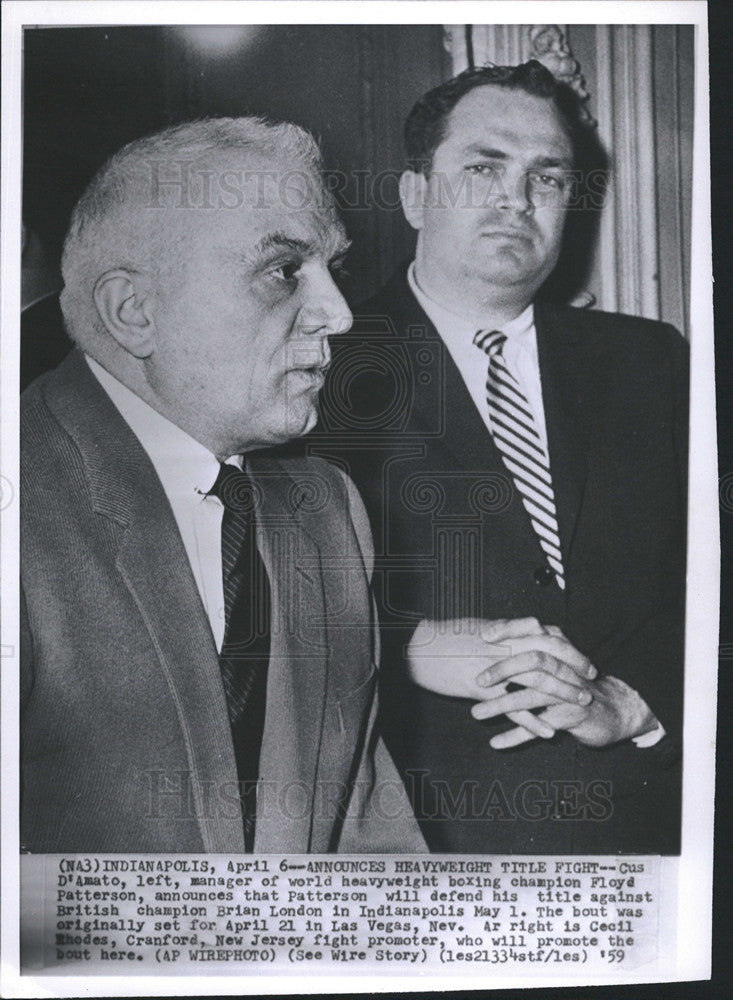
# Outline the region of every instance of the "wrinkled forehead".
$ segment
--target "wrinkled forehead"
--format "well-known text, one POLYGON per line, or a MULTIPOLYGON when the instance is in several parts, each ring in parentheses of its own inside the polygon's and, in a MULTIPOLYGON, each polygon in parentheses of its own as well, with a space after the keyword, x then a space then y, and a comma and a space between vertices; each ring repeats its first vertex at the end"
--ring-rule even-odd
POLYGON ((273 231, 292 232, 295 238, 311 244, 313 251, 328 259, 343 251, 348 241, 332 195, 325 188, 321 175, 305 168, 295 166, 283 169, 270 168, 263 176, 256 179, 257 192, 254 198, 246 202, 246 214, 253 231, 265 236, 273 231))
POLYGON ((213 151, 207 156, 146 161, 140 165, 138 184, 142 184, 142 200, 153 209, 181 214, 187 211, 248 208, 259 209, 304 209, 324 201, 322 180, 319 172, 308 162, 289 162, 234 149, 230 151, 213 151))
POLYGON ((330 259, 347 249, 348 242, 332 196, 325 188, 320 174, 307 164, 288 164, 272 159, 240 155, 233 153, 186 165, 185 176, 167 175, 176 182, 162 188, 161 223, 182 234, 183 229, 188 247, 203 246, 227 248, 236 245, 263 246, 268 233, 284 234, 316 255, 330 259))

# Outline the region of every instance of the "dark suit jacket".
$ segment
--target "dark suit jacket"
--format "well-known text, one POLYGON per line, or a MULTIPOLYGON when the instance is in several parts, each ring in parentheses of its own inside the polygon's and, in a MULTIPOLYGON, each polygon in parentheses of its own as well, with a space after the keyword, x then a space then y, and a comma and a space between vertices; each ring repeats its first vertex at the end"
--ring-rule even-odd
MULTIPOLYGON (((244 848, 232 741, 215 643, 172 512, 148 456, 76 350, 53 372, 34 382, 22 398, 21 554, 22 844, 33 852, 242 852, 244 848)), ((375 730, 375 647, 368 582, 373 557, 367 521, 352 486, 327 463, 307 460, 282 462, 262 456, 251 461, 251 473, 263 496, 258 513, 258 543, 272 583, 273 617, 255 847, 258 852, 349 851, 411 851, 425 848, 391 760, 375 730)))
POLYGON ((353 332, 339 342, 323 402, 322 426, 315 451, 341 461, 360 489, 371 517, 378 557, 376 586, 383 620, 382 714, 384 735, 411 792, 431 850, 483 852, 679 851, 680 759, 684 614, 687 400, 686 343, 671 327, 635 318, 545 305, 536 307, 536 329, 553 480, 567 584, 565 593, 543 572, 546 562, 520 497, 447 349, 410 291, 402 271, 373 299, 357 309, 353 332), (623 679, 643 696, 669 734, 657 747, 641 750, 628 741, 602 750, 587 749, 566 733, 505 752, 491 750, 488 740, 508 723, 473 721, 469 703, 419 690, 405 679, 403 650, 419 618, 477 617, 490 619, 532 616, 556 626, 605 673, 623 679))
POLYGON ((54 292, 28 306, 21 314, 20 367, 20 384, 21 392, 25 390, 35 378, 57 366, 72 349, 72 344, 65 332, 58 293, 54 292))

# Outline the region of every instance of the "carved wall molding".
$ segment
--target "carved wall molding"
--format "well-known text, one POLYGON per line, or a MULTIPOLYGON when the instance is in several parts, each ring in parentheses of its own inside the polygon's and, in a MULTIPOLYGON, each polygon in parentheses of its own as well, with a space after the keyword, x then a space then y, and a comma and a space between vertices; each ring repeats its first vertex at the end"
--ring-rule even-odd
POLYGON ((578 63, 568 43, 565 26, 549 24, 525 25, 463 25, 444 25, 444 43, 447 51, 451 54, 454 75, 471 66, 498 65, 515 65, 530 59, 536 59, 548 68, 558 79, 572 87, 583 101, 584 112, 588 121, 594 122, 584 103, 590 98, 578 63))
POLYGON ((585 120, 590 124, 597 124, 586 107, 590 97, 578 62, 574 57, 565 34, 558 25, 535 25, 530 27, 528 32, 530 44, 528 58, 536 59, 548 68, 556 78, 571 87, 579 96, 585 120))

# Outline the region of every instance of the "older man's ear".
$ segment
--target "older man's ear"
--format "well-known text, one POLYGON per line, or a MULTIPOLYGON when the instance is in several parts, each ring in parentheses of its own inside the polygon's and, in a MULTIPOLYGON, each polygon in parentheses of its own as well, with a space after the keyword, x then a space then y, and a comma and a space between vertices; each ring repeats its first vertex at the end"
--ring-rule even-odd
POLYGON ((94 300, 99 315, 109 333, 124 350, 136 358, 143 359, 150 356, 154 349, 155 322, 153 318, 151 289, 147 278, 136 272, 123 269, 116 269, 104 273, 97 281, 94 288, 94 300))

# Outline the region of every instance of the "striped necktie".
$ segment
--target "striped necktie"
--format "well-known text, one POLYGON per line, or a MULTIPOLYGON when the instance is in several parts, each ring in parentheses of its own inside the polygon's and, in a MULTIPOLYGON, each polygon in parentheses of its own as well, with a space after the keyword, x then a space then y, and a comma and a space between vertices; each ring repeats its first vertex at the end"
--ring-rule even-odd
POLYGON ((225 607, 225 631, 219 661, 231 725, 241 798, 246 851, 253 851, 256 814, 256 792, 259 773, 259 761, 265 718, 267 674, 269 660, 271 603, 269 579, 257 547, 254 511, 254 487, 248 475, 231 465, 222 464, 216 481, 210 492, 219 498, 224 507, 221 534, 222 573, 225 607))
POLYGON ((494 440, 521 496, 535 532, 559 587, 564 590, 565 582, 555 502, 548 453, 538 432, 531 408, 517 380, 509 371, 503 356, 503 348, 508 336, 500 331, 480 331, 474 337, 474 343, 488 355, 489 361, 486 391, 490 423, 494 440))

